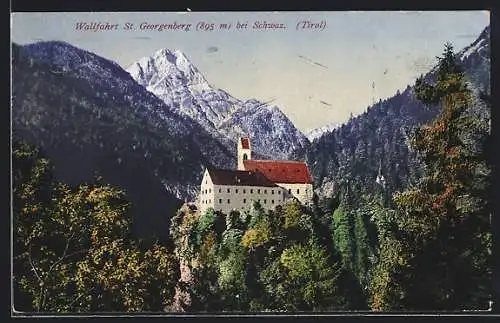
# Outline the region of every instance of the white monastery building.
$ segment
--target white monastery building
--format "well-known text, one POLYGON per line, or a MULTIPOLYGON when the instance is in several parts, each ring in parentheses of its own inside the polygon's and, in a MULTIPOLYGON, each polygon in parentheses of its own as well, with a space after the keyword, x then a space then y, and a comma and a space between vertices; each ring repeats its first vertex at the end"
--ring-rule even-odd
POLYGON ((209 208, 228 214, 233 210, 243 211, 250 209, 254 201, 258 201, 265 210, 272 209, 293 197, 306 206, 312 202, 313 192, 313 181, 308 166, 304 162, 280 160, 251 160, 251 144, 249 138, 242 138, 238 141, 237 158, 237 170, 227 170, 210 168, 206 169, 202 180, 200 194, 197 201, 200 212, 204 213, 209 208))

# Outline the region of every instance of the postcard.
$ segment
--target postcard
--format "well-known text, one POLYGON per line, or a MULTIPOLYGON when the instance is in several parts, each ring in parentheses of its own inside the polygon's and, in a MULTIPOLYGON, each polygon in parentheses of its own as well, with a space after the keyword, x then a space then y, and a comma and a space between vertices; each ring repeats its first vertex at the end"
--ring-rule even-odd
POLYGON ((11 14, 12 219, 12 316, 133 315, 331 315, 355 313, 473 313, 493 310, 491 166, 484 145, 490 135, 491 104, 490 11, 195 12, 190 10, 179 12, 17 12, 11 14))

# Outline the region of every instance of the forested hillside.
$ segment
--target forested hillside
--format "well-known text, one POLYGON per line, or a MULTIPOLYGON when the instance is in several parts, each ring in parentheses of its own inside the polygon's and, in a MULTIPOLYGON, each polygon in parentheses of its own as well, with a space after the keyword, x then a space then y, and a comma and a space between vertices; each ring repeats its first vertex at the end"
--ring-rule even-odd
POLYGON ((168 240, 168 224, 170 218, 185 199, 194 199, 205 166, 225 167, 233 163, 233 158, 220 142, 213 138, 198 125, 171 112, 164 103, 135 82, 126 72, 112 62, 64 43, 49 42, 27 47, 13 46, 13 101, 12 114, 13 138, 24 140, 42 149, 55 165, 55 173, 59 179, 71 185, 101 177, 102 182, 125 189, 135 212, 134 231, 141 237, 158 236, 168 240))
MULTIPOLYGON (((415 87, 409 85, 403 92, 399 92, 389 99, 382 100, 370 107, 363 113, 352 118, 333 130, 314 140, 307 152, 299 151, 295 152, 298 159, 305 155, 314 177, 316 191, 322 197, 329 197, 335 192, 346 191, 348 186, 351 192, 357 191, 358 195, 364 192, 372 192, 381 183, 377 183, 377 176, 382 174, 384 181, 384 188, 389 195, 413 183, 422 174, 416 153, 409 145, 413 129, 434 119, 440 111, 440 107, 430 109, 416 98, 415 87)), ((465 79, 474 96, 474 104, 470 110, 484 118, 489 118, 489 108, 481 98, 490 94, 490 30, 489 25, 472 44, 456 54, 457 61, 465 73, 465 79)), ((437 66, 422 78, 430 81, 436 78, 437 66)))
POLYGON ((139 241, 132 233, 132 216, 125 192, 112 186, 98 183, 85 183, 72 187, 57 180, 52 163, 40 150, 22 141, 14 140, 13 145, 13 252, 13 310, 17 312, 62 313, 121 311, 160 311, 166 305, 172 302, 179 273, 178 261, 170 249, 155 241, 149 242, 139 241))
MULTIPOLYGON (((339 137, 350 132, 353 142, 343 142, 342 156, 351 154, 354 158, 330 170, 342 179, 340 190, 320 200, 316 195, 313 207, 309 209, 292 202, 265 213, 257 203, 250 212, 223 214, 209 210, 203 215, 187 207, 180 210, 172 222, 171 231, 183 273, 177 292, 177 309, 189 311, 231 310, 250 311, 320 311, 353 310, 391 311, 406 310, 487 310, 492 297, 491 272, 492 249, 490 213, 491 166, 485 149, 489 133, 489 118, 478 112, 478 99, 488 108, 488 98, 477 99, 469 85, 451 45, 447 44, 432 79, 420 77, 412 89, 417 106, 436 118, 407 134, 407 141, 391 147, 389 139, 386 149, 392 153, 387 160, 374 164, 372 173, 367 159, 378 150, 367 143, 352 128, 363 123, 370 112, 336 131, 339 137), (399 172, 400 177, 411 172, 411 179, 404 181, 391 180, 399 172), (392 163, 394 167, 380 172, 386 180, 377 175, 377 168, 392 163), (399 161, 400 156, 412 156, 399 161)), ((383 128, 391 119, 398 119, 391 113, 401 110, 395 104, 405 96, 397 95, 386 108, 385 122, 371 131, 383 128)))

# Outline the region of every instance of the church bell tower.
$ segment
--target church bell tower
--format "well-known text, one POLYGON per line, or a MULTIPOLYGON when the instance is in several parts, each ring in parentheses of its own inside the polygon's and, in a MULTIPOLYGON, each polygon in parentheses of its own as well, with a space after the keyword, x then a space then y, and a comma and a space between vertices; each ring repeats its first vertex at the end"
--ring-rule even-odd
POLYGON ((237 170, 245 170, 243 162, 245 160, 250 160, 251 158, 251 145, 250 140, 247 136, 238 140, 237 153, 237 170))

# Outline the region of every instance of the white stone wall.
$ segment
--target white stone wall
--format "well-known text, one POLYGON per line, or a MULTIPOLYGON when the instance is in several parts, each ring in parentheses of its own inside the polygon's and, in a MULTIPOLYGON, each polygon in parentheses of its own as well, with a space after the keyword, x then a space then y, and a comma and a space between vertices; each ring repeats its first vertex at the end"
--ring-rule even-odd
POLYGON ((206 170, 200 187, 201 191, 197 201, 198 208, 202 214, 209 208, 228 214, 233 210, 245 211, 250 209, 254 201, 259 201, 261 205, 265 210, 274 209, 275 206, 283 204, 288 199, 294 197, 298 199, 303 205, 308 205, 312 202, 313 190, 312 184, 291 184, 277 183, 278 187, 242 186, 214 185, 206 170))
POLYGON ((213 207, 214 205, 214 191, 213 186, 214 186, 207 170, 206 170, 203 177, 200 189, 201 189, 200 192, 197 203, 198 207, 199 208, 201 213, 204 213, 209 207, 213 207))
POLYGON ((293 196, 294 197, 298 199, 301 203, 301 204, 308 205, 312 203, 313 193, 313 188, 312 184, 295 184, 277 183, 277 185, 283 188, 286 192, 286 196, 289 197, 293 196))
POLYGON ((241 212, 250 209, 254 201, 258 201, 265 210, 274 209, 277 205, 281 205, 287 198, 286 191, 280 187, 241 186, 214 185, 209 180, 206 184, 202 184, 198 204, 201 213, 203 213, 209 208, 228 214, 233 210, 237 210, 241 212))
POLYGON ((233 210, 245 211, 250 209, 254 201, 258 201, 265 210, 273 209, 278 205, 283 204, 286 197, 285 192, 282 188, 278 187, 243 186, 230 186, 220 185, 222 186, 214 185, 214 203, 212 207, 216 210, 219 210, 227 214, 233 210))

